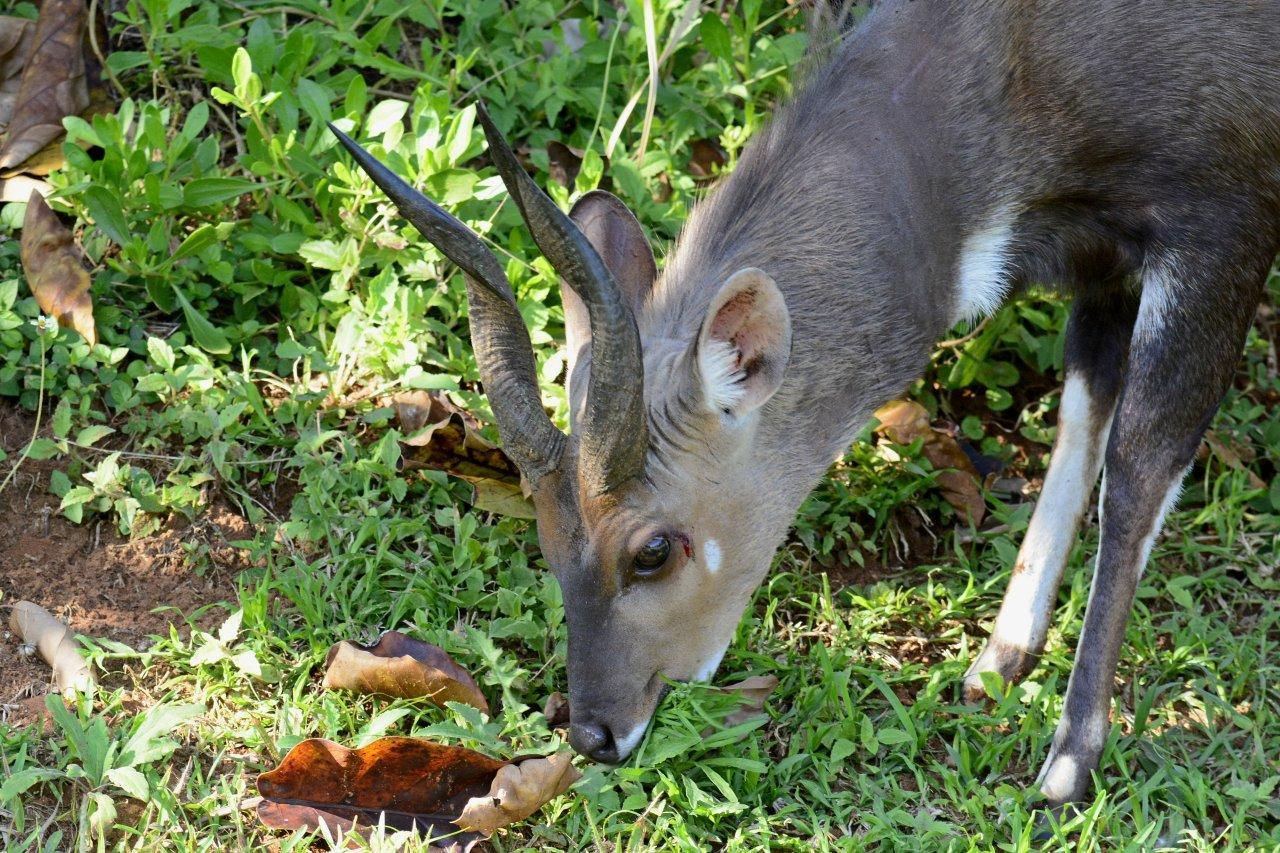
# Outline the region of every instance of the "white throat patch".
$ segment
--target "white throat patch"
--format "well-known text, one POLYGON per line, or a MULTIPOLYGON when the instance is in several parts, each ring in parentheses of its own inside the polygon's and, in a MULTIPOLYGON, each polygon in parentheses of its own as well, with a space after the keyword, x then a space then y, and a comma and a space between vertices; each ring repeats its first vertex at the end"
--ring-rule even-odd
POLYGON ((968 236, 963 243, 957 266, 956 279, 956 313, 952 321, 973 320, 991 313, 999 308, 1009 289, 1007 265, 1011 251, 1013 215, 1007 210, 1000 210, 984 228, 968 236))

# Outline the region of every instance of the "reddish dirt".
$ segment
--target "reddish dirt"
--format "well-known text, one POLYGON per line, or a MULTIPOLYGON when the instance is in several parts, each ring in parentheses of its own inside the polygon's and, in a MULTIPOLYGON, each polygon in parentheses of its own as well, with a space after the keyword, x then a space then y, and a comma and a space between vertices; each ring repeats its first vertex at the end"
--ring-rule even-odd
MULTIPOLYGON (((244 553, 228 543, 252 537, 247 521, 223 507, 215 507, 193 522, 179 521, 155 534, 131 540, 118 536, 113 519, 92 518, 77 526, 57 513, 59 500, 48 491, 50 473, 59 467, 58 461, 39 462, 27 461, 0 497, 0 618, 4 625, 0 647, 0 719, 15 723, 29 721, 38 703, 28 700, 49 690, 51 670, 37 657, 20 654, 20 639, 10 633, 3 605, 24 599, 40 604, 81 634, 112 639, 141 649, 151 634, 166 634, 171 623, 188 633, 187 617, 205 606, 235 599, 235 575, 247 566, 244 553)), ((31 434, 33 417, 7 403, 0 403, 0 446, 10 455, 0 466, 1 481, 31 434)), ((222 608, 213 607, 193 620, 203 627, 217 624, 226 614, 222 608)))

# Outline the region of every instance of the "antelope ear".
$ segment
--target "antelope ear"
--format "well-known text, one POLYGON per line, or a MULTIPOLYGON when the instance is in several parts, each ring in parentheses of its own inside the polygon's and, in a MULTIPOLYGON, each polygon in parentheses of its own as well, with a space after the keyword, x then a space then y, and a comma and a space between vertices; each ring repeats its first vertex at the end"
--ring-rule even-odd
MULTIPOLYGON (((568 214, 599 254, 630 304, 634 313, 638 313, 649 294, 657 274, 655 260, 640 223, 622 201, 610 193, 602 190, 594 190, 585 194, 573 206, 568 214)), ((587 311, 582 301, 562 280, 561 291, 564 308, 569 361, 569 374, 572 380, 573 365, 590 336, 587 311)))
POLYGON ((701 329, 696 350, 698 370, 706 403, 712 410, 737 416, 745 414, 764 404, 780 387, 791 350, 791 322, 783 295, 774 280, 763 271, 755 268, 746 268, 735 273, 724 283, 712 302, 701 329))

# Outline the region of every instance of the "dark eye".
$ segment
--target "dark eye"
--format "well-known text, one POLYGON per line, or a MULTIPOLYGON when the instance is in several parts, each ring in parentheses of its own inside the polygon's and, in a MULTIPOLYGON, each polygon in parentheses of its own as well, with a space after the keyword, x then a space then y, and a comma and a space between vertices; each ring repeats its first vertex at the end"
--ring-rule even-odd
POLYGON ((646 576, 654 574, 666 564, 671 550, 670 540, 665 535, 656 535, 643 545, 636 553, 633 559, 634 571, 641 576, 646 576))

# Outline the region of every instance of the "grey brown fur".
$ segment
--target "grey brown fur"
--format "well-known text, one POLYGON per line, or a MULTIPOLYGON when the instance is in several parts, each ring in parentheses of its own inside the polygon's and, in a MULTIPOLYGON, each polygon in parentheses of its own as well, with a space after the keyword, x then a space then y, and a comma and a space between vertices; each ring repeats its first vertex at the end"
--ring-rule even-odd
MULTIPOLYGON (((608 266, 635 318, 643 347, 646 428, 627 431, 647 449, 641 475, 600 492, 580 477, 580 441, 571 436, 557 467, 535 483, 540 542, 562 586, 569 631, 569 675, 575 748, 600 760, 618 761, 636 746, 661 693, 661 678, 703 678, 712 671, 802 500, 873 412, 918 375, 935 340, 961 316, 1033 282, 1062 286, 1077 295, 1068 338, 1067 373, 1083 381, 1093 420, 1083 432, 1106 444, 1102 534, 1093 590, 1059 729, 1038 784, 1055 805, 1083 798, 1105 741, 1116 662, 1136 584, 1161 519, 1229 380, 1280 238, 1280 70, 1269 58, 1280 38, 1280 0, 1187 3, 1150 0, 901 0, 879 3, 747 149, 736 169, 695 211, 657 279, 637 224, 604 193, 584 197, 571 215, 608 266), (640 571, 639 549, 656 537, 675 545, 658 572, 640 571)), ((582 418, 596 342, 582 304, 566 289, 574 420, 582 418)), ((970 690, 983 669, 1018 679, 1036 662, 1043 635, 1019 648, 996 636, 966 683, 970 690)), ((1050 506, 1042 511, 1055 532, 1074 531, 1079 517, 1053 519, 1050 506)), ((1060 576, 1051 568, 1042 581, 1051 595, 1060 576)))

